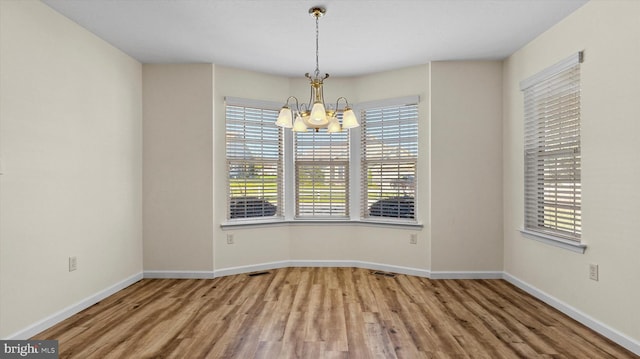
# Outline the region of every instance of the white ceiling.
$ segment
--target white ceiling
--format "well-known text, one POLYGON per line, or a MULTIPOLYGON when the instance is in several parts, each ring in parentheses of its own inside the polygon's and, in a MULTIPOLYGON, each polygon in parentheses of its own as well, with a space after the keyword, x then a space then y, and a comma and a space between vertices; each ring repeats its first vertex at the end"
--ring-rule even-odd
POLYGON ((320 19, 320 70, 335 76, 354 76, 441 60, 502 59, 511 54, 584 4, 586 0, 306 0, 42 0, 46 4, 143 63, 210 63, 287 76, 300 76, 315 69, 315 21, 308 13, 309 8, 320 5, 327 9, 327 14, 320 19))

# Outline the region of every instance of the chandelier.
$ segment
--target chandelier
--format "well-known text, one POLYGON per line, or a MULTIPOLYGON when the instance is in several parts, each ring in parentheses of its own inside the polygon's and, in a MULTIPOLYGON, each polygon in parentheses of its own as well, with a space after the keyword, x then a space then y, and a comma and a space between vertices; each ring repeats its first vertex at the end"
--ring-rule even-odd
POLYGON ((326 128, 329 133, 339 132, 343 129, 358 127, 359 124, 355 115, 346 98, 340 96, 336 101, 335 106, 326 107, 323 95, 323 81, 329 77, 329 74, 320 75, 319 66, 319 62, 318 37, 319 33, 318 26, 319 18, 326 14, 326 9, 319 7, 313 7, 309 9, 309 14, 315 18, 316 34, 316 67, 312 77, 308 72, 304 76, 309 79, 311 90, 310 99, 308 104, 299 104, 298 99, 294 96, 290 96, 280 111, 275 125, 286 128, 291 128, 295 132, 305 132, 310 128, 314 129, 317 133, 320 128, 326 128), (340 110, 339 105, 341 100, 344 100, 344 108, 340 110), (342 125, 338 119, 339 113, 342 113, 342 125), (290 107, 290 103, 294 99, 295 106, 290 107))

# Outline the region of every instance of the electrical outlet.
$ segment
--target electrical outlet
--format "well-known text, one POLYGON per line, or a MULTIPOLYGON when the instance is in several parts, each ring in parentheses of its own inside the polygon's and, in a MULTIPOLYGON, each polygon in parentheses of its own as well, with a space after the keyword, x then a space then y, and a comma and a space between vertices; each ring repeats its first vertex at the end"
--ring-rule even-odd
POLYGON ((590 264, 589 267, 589 278, 592 280, 597 281, 599 280, 598 265, 596 264, 590 264))
POLYGON ((417 234, 413 233, 414 234, 410 234, 410 244, 417 244, 417 234))
POLYGON ((234 235, 232 234, 227 234, 226 236, 227 242, 227 244, 234 244, 234 235))
POLYGON ((75 256, 73 256, 68 258, 69 262, 68 261, 69 267, 69 272, 71 272, 77 270, 77 257, 75 256))

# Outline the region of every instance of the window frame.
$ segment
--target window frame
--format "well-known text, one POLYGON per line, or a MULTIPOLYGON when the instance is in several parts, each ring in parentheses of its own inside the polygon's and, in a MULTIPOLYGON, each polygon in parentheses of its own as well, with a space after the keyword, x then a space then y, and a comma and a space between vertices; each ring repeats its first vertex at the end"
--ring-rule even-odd
MULTIPOLYGON (((284 189, 284 158, 283 133, 277 129, 278 142, 274 145, 271 140, 259 141, 255 138, 237 141, 236 146, 245 142, 260 146, 260 153, 264 152, 266 148, 275 146, 278 153, 276 160, 262 156, 255 159, 242 159, 230 157, 230 129, 229 108, 240 108, 251 111, 263 113, 260 117, 263 123, 255 127, 269 127, 274 123, 280 107, 280 103, 231 97, 225 97, 225 164, 227 172, 226 181, 226 200, 225 217, 226 223, 250 223, 273 222, 281 221, 284 217, 285 202, 284 189), (245 216, 237 217, 233 216, 232 202, 234 197, 232 194, 231 179, 232 167, 235 165, 242 165, 259 167, 263 165, 275 166, 276 179, 275 183, 276 189, 275 197, 276 201, 274 214, 267 216, 245 216), (264 112, 271 112, 271 116, 264 117, 264 112), (257 144, 257 142, 264 142, 264 144, 257 144)), ((263 197, 263 204, 262 211, 265 211, 264 202, 272 203, 263 197)), ((262 187, 262 194, 271 193, 262 187)), ((234 119, 230 120, 238 125, 240 120, 234 119)), ((245 214, 249 210, 245 208, 245 214)))
MULTIPOLYGON (((360 140, 360 147, 358 157, 360 169, 359 177, 360 189, 360 196, 359 207, 361 220, 369 222, 418 224, 419 212, 419 175, 419 131, 420 113, 419 108, 420 100, 419 96, 408 96, 364 103, 358 105, 361 123, 360 140), (368 180, 369 174, 367 169, 369 164, 375 165, 397 167, 399 172, 403 166, 413 166, 412 180, 408 187, 411 187, 409 193, 413 195, 413 205, 403 205, 402 197, 406 197, 406 191, 404 196, 400 196, 400 184, 396 192, 397 202, 382 203, 386 198, 379 197, 374 202, 370 202, 367 189, 370 185, 368 180), (394 158, 381 158, 375 155, 367 156, 367 111, 373 112, 381 112, 379 116, 384 116, 384 112, 392 114, 398 111, 398 116, 389 116, 393 120, 389 120, 392 133, 397 132, 404 140, 397 138, 398 142, 388 140, 394 140, 391 135, 387 140, 398 146, 398 154, 402 145, 409 146, 410 151, 415 151, 414 156, 398 156, 394 158), (374 203, 379 203, 379 211, 383 212, 395 206, 399 216, 370 215, 371 207, 374 203), (415 140, 407 139, 408 135, 415 136, 415 140), (415 129, 406 130, 408 126, 415 127, 415 129), (409 207, 413 207, 411 216, 409 207)), ((391 193, 382 181, 379 185, 381 193, 391 193)), ((371 151, 377 151, 384 150, 371 145, 371 151)), ((384 133, 384 125, 378 125, 384 133)), ((384 121, 384 118, 379 118, 378 121, 384 121)), ((383 132, 378 134, 384 136, 383 132)), ((374 123, 372 119, 372 129, 374 123)), ((385 176, 381 172, 381 177, 385 176)))
POLYGON ((581 94, 580 65, 584 59, 581 51, 520 82, 520 88, 523 93, 524 109, 523 167, 524 171, 524 223, 521 232, 528 237, 582 253, 586 247, 582 241, 582 199, 580 127, 581 123, 581 94))
POLYGON ((350 204, 350 195, 352 181, 350 177, 350 169, 353 158, 351 154, 352 140, 350 131, 345 130, 335 133, 329 133, 325 131, 316 131, 310 129, 306 132, 293 133, 294 191, 294 218, 300 220, 317 220, 338 219, 349 220, 351 211, 350 204), (323 184, 311 178, 309 183, 314 190, 316 185, 326 187, 322 190, 302 191, 302 176, 300 172, 303 168, 310 168, 313 172, 320 171, 325 179, 328 174, 328 181, 322 180, 323 184), (320 201, 312 200, 310 205, 302 206, 301 199, 311 196, 323 196, 322 202, 326 202, 328 197, 328 210, 327 204, 319 205, 320 201), (339 186, 342 180, 344 186, 339 186))

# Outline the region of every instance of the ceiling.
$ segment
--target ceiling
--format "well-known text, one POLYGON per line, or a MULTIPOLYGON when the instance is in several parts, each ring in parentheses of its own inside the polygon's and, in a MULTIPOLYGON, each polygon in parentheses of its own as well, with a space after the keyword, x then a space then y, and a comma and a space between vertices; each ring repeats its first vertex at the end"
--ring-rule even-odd
POLYGON ((209 63, 287 76, 300 76, 315 69, 315 21, 308 13, 309 8, 319 5, 327 8, 327 14, 319 20, 319 69, 334 76, 355 76, 442 60, 476 60, 505 58, 584 4, 587 0, 290 0, 42 0, 46 4, 131 56, 144 63, 209 63))

